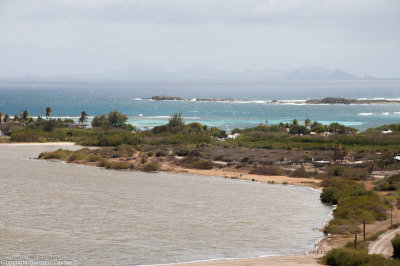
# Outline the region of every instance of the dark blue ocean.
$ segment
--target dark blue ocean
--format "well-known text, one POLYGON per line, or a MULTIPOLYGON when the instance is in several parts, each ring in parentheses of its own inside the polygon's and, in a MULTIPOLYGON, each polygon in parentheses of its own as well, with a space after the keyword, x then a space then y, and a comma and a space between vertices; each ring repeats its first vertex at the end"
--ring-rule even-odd
POLYGON ((400 99, 400 80, 368 80, 346 81, 291 81, 245 82, 241 81, 233 82, 160 82, 156 83, 120 82, 109 82, 33 81, 0 80, 0 112, 7 113, 11 115, 18 114, 27 109, 32 116, 43 115, 47 105, 53 109, 53 116, 77 118, 83 109, 91 116, 107 113, 112 110, 116 109, 128 115, 130 122, 139 128, 150 128, 156 125, 165 124, 170 116, 181 112, 187 122, 198 121, 205 124, 230 130, 236 127, 242 128, 254 126, 266 121, 270 123, 288 122, 294 119, 303 120, 307 118, 325 123, 338 122, 363 130, 367 128, 392 123, 400 123, 400 104, 364 105, 310 105, 297 103, 293 100, 302 100, 328 97, 361 98, 374 99, 378 98, 393 99, 400 99), (165 95, 180 96, 187 99, 196 98, 231 98, 252 101, 231 103, 225 102, 163 101, 140 100, 155 95, 165 95), (266 104, 262 100, 291 100, 285 104, 266 104))

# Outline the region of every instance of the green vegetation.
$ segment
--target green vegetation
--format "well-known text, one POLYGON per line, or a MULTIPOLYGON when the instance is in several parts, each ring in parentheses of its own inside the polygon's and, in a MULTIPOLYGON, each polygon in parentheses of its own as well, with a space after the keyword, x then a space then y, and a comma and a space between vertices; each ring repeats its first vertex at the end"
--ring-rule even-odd
POLYGON ((337 206, 333 213, 334 217, 324 229, 324 232, 336 234, 346 234, 354 232, 356 229, 356 225, 363 222, 370 223, 377 221, 386 219, 386 211, 389 207, 378 195, 372 191, 367 190, 361 185, 351 180, 340 178, 330 178, 323 180, 321 185, 325 187, 321 195, 321 201, 333 204, 337 204, 337 206))
POLYGON ((343 126, 337 123, 333 123, 329 125, 323 125, 317 122, 312 123, 309 127, 300 125, 295 119, 292 123, 275 125, 265 125, 242 130, 238 129, 234 129, 231 133, 241 133, 240 139, 230 140, 231 143, 241 146, 258 148, 271 149, 309 150, 331 150, 333 145, 337 143, 341 144, 345 150, 352 151, 381 151, 388 150, 400 152, 400 132, 398 129, 400 125, 390 125, 381 127, 377 129, 372 129, 359 133, 355 129, 343 126), (394 129, 392 134, 382 134, 380 128, 390 128, 394 129), (311 131, 316 133, 313 135, 309 135, 311 131))
POLYGON ((400 191, 400 174, 396 174, 398 175, 394 175, 380 181, 376 182, 375 190, 382 191, 400 191))
POLYGON ((392 266, 396 266, 400 265, 400 261, 389 259, 387 259, 380 255, 369 255, 367 249, 340 248, 336 248, 329 251, 323 258, 323 262, 328 265, 337 266, 368 266, 366 265, 374 266, 383 265, 392 266))
POLYGON ((68 160, 69 156, 74 152, 67 150, 59 149, 53 152, 46 152, 42 153, 37 157, 40 159, 51 159, 64 160, 68 160))
POLYGON ((91 124, 93 128, 100 128, 104 129, 117 128, 123 129, 133 132, 131 131, 136 131, 136 128, 130 124, 125 123, 129 119, 126 115, 121 113, 116 110, 115 110, 106 115, 102 114, 104 115, 96 116, 94 117, 91 124))
POLYGON ((273 165, 269 166, 258 166, 250 170, 249 174, 265 175, 272 176, 279 176, 284 174, 281 168, 281 167, 273 165))
POLYGON ((393 250, 393 258, 400 259, 400 236, 397 234, 391 241, 393 248, 394 252, 393 250))
POLYGON ((189 168, 200 169, 207 170, 212 169, 214 165, 211 161, 203 160, 197 160, 193 162, 192 161, 189 165, 189 168))
POLYGON ((132 167, 131 163, 127 162, 119 162, 107 161, 104 166, 107 169, 115 169, 117 170, 128 169, 132 167))
POLYGON ((148 172, 150 172, 159 171, 160 167, 161 166, 157 163, 148 163, 143 166, 143 171, 148 172))

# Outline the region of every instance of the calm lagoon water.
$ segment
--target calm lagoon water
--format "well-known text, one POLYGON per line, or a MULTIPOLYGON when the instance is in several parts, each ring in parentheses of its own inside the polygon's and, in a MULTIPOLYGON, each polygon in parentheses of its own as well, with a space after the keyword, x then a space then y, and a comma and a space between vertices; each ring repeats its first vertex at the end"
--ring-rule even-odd
MULTIPOLYGON (((118 171, 33 159, 42 151, 58 149, 58 146, 0 145, 0 244, 0 259, 51 259, 78 260, 82 265, 144 264, 169 263, 224 258, 249 257, 267 255, 299 254, 313 249, 313 244, 324 236, 317 228, 321 228, 328 220, 332 208, 319 202, 319 192, 306 187, 275 185, 210 177, 159 173, 154 174, 126 171, 118 171)), ((73 150, 79 147, 67 146, 73 150)))

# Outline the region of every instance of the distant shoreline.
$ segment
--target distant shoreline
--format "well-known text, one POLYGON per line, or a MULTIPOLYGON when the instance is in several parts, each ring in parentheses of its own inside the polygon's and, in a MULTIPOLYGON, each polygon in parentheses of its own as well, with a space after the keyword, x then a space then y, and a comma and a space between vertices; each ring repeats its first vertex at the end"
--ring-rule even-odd
POLYGON ((344 105, 357 104, 363 105, 378 104, 400 104, 400 99, 352 99, 332 97, 326 97, 322 99, 296 100, 250 100, 227 98, 183 98, 179 96, 174 96, 159 95, 148 98, 136 98, 135 100, 165 101, 172 101, 195 102, 207 102, 240 103, 254 103, 277 104, 298 104, 321 105, 329 105, 336 104, 344 105))

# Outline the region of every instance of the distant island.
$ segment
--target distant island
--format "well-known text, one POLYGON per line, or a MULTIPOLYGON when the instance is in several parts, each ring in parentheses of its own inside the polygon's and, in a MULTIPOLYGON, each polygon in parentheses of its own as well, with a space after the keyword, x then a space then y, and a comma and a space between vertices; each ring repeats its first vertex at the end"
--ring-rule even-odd
MULTIPOLYGON (((350 99, 335 97, 326 97, 322 99, 298 100, 268 100, 256 101, 259 102, 275 104, 285 104, 289 103, 306 104, 387 104, 400 103, 400 100, 376 99, 350 99)), ((177 96, 156 95, 149 98, 142 98, 143 100, 166 101, 185 101, 208 102, 255 102, 251 100, 245 100, 229 98, 224 98, 220 99, 216 98, 197 98, 187 99, 177 96)))
POLYGON ((325 97, 327 98, 319 99, 313 99, 305 101, 305 103, 310 104, 385 104, 396 103, 400 103, 400 101, 398 100, 377 99, 349 99, 343 98, 329 97, 325 97))

